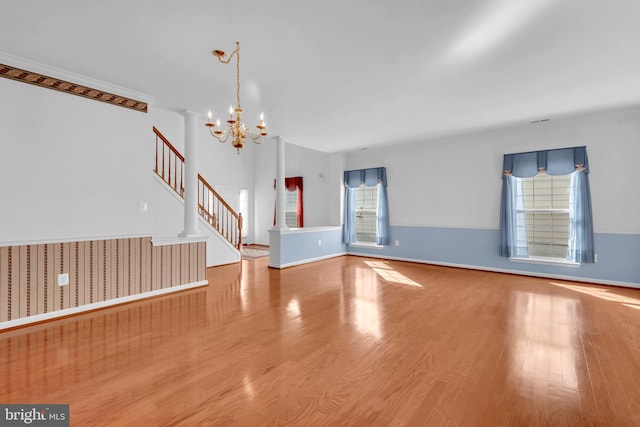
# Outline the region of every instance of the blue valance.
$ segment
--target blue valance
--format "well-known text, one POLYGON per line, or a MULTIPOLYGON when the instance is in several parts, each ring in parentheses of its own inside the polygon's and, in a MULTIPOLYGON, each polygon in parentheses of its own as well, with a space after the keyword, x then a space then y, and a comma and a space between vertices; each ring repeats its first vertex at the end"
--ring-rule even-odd
POLYGON ((380 167, 378 168, 373 168, 356 170, 346 171, 344 173, 344 185, 353 188, 358 188, 361 184, 365 184, 365 186, 375 186, 379 183, 382 183, 385 187, 387 186, 386 167, 380 167))
POLYGON ((544 172, 550 175, 566 175, 577 170, 581 170, 588 174, 588 160, 586 151, 586 147, 582 147, 566 148, 504 155, 503 170, 503 176, 510 175, 521 178, 535 176, 540 172, 544 172))

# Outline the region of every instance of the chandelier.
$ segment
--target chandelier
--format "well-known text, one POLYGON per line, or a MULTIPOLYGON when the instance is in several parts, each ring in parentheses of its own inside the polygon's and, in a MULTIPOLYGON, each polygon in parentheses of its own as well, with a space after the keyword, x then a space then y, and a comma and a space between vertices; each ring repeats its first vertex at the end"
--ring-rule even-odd
POLYGON ((216 138, 219 142, 224 143, 231 137, 233 147, 237 149, 238 155, 244 146, 246 137, 249 136, 254 143, 259 144, 264 143, 264 138, 267 134, 264 119, 264 113, 261 114, 259 124, 255 127, 260 131, 255 134, 242 122, 241 117, 243 112, 240 101, 240 43, 236 41, 236 48, 225 61, 225 51, 215 50, 212 52, 218 59, 221 63, 229 64, 233 56, 236 55, 236 106, 234 110, 233 106, 229 106, 229 118, 227 121, 227 126, 223 129, 218 118, 214 124, 211 111, 208 112, 208 120, 206 124, 212 136, 216 138))

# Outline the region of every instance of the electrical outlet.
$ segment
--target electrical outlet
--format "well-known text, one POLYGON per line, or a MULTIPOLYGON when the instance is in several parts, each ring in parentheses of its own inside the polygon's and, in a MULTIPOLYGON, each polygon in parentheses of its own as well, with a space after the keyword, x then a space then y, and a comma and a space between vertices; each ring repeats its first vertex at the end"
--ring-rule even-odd
POLYGON ((399 240, 395 240, 394 242, 394 246, 398 247, 400 246, 400 242, 399 240))
POLYGON ((322 245, 322 241, 320 240, 318 240, 318 246, 321 246, 322 245))
POLYGON ((57 279, 58 286, 64 286, 69 285, 69 274, 67 273, 63 273, 65 274, 58 274, 58 281, 57 279))
POLYGON ((598 261, 598 254, 595 254, 594 257, 594 263, 597 263, 598 261))

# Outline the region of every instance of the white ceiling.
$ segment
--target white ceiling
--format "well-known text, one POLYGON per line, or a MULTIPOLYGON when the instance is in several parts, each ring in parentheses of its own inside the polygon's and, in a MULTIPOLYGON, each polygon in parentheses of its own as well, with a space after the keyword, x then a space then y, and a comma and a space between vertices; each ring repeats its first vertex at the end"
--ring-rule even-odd
POLYGON ((21 2, 5 2, 0 9, 0 52, 6 53, 149 94, 158 106, 177 110, 190 109, 205 115, 209 108, 216 114, 225 113, 235 96, 235 67, 218 63, 211 51, 217 48, 231 53, 237 39, 242 46, 242 104, 248 124, 257 124, 258 114, 264 110, 270 135, 281 135, 287 142, 327 152, 350 150, 384 144, 423 141, 439 136, 595 110, 640 104, 640 1, 636 0, 323 0, 319 1, 287 0, 256 1, 170 0, 34 0, 21 2))

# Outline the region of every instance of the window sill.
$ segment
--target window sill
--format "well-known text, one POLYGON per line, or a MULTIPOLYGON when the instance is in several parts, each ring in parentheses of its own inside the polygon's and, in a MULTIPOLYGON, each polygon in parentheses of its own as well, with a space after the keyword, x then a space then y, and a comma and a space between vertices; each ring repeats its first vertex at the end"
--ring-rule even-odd
POLYGON ((520 258, 510 257, 509 261, 534 264, 549 265, 566 267, 577 268, 581 267, 581 263, 574 262, 561 259, 557 258, 545 257, 540 257, 520 258))
POLYGON ((359 247, 366 248, 379 249, 383 249, 384 247, 383 245, 379 245, 375 243, 360 242, 356 242, 347 244, 351 247, 359 247))

